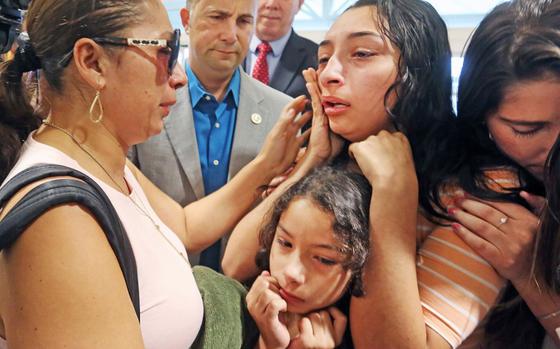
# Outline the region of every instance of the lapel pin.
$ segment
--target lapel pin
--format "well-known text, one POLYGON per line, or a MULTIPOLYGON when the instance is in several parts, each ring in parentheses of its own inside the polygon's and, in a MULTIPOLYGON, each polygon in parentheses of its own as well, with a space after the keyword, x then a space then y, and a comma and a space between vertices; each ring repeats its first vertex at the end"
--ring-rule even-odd
POLYGON ((258 125, 262 123, 262 117, 261 115, 257 113, 253 113, 251 116, 251 120, 254 124, 258 125))

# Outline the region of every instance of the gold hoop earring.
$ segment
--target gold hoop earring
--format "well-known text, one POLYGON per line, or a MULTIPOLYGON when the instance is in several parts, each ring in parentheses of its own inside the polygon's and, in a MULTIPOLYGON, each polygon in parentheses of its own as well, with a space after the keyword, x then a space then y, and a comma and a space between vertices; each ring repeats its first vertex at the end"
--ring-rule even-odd
POLYGON ((100 92, 101 91, 97 90, 93 101, 90 106, 89 111, 89 116, 91 121, 96 124, 101 122, 102 121, 104 112, 100 97, 100 92), (94 109, 96 104, 98 105, 99 112, 96 118, 93 114, 94 109))

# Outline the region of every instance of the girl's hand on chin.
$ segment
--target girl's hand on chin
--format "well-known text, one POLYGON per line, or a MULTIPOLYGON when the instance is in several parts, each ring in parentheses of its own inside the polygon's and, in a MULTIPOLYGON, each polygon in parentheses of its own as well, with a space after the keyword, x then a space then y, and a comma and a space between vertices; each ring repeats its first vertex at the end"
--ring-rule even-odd
POLYGON ((411 148, 406 136, 400 132, 392 133, 383 130, 377 135, 368 137, 366 140, 351 144, 349 148, 350 155, 355 159, 360 169, 372 185, 375 191, 388 190, 401 192, 408 195, 418 191, 418 185, 411 148))
POLYGON ((256 324, 259 329, 261 335, 259 342, 267 349, 283 349, 287 348, 290 342, 290 335, 286 326, 280 319, 280 314, 287 311, 287 302, 279 296, 279 285, 276 279, 270 275, 269 271, 263 271, 253 284, 246 297, 247 307, 256 324))
POLYGON ((326 310, 310 313, 300 319, 299 324, 299 336, 295 338, 290 342, 289 349, 329 349, 337 347, 341 344, 347 325, 347 317, 339 310, 335 307, 330 307, 326 310))

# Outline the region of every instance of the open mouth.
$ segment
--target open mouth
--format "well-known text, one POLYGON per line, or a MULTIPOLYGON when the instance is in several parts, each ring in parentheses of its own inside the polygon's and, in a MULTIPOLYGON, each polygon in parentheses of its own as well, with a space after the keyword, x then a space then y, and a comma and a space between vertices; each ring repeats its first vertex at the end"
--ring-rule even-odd
POLYGON ((350 108, 350 103, 344 100, 335 97, 331 97, 327 96, 322 98, 322 105, 326 114, 330 116, 333 116, 344 112, 350 108))
POLYGON ((326 101, 322 103, 324 108, 344 108, 349 107, 349 104, 333 102, 326 101))
POLYGON ((320 98, 324 107, 346 107, 351 106, 349 102, 343 99, 333 96, 327 96, 325 95, 320 98))

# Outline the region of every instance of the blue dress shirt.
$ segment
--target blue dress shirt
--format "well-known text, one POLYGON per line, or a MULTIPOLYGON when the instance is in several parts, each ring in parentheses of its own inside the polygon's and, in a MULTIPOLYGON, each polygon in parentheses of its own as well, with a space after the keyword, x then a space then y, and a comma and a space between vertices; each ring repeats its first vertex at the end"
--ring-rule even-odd
POLYGON ((227 182, 231 151, 236 121, 236 117, 239 101, 240 79, 239 69, 236 70, 230 82, 222 101, 218 102, 215 97, 204 88, 190 67, 186 65, 191 103, 192 108, 201 169, 204 184, 205 196, 217 190, 227 182))

